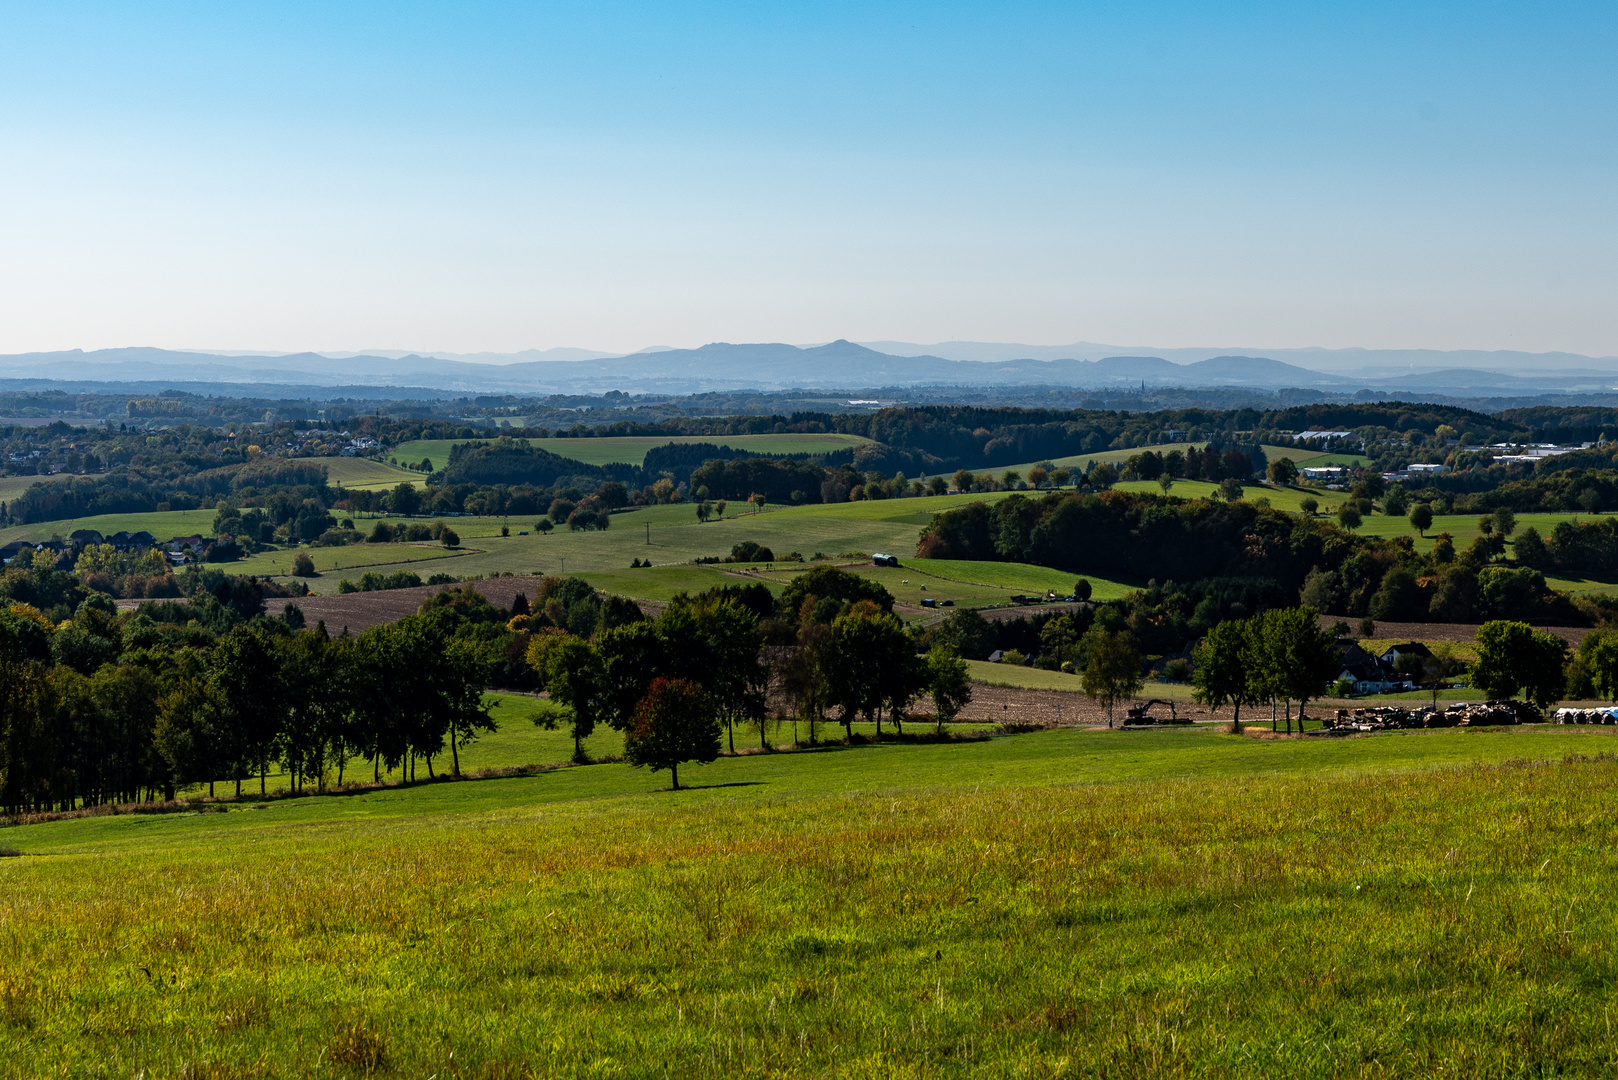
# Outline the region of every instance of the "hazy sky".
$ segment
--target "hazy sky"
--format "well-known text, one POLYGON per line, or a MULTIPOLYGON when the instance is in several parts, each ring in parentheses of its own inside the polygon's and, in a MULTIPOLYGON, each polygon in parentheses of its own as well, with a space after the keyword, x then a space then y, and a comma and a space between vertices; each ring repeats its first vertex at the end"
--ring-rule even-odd
POLYGON ((0 4, 0 351, 140 344, 237 349, 514 349, 571 345, 620 350, 721 340, 942 339, 1178 345, 1499 348, 1618 352, 1618 3, 1585 4, 761 4, 0 4))

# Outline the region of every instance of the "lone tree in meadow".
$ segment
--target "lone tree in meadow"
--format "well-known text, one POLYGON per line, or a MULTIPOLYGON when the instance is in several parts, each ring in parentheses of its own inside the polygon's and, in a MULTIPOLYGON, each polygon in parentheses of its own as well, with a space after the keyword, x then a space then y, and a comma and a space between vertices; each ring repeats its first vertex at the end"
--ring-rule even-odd
POLYGON ((1113 726, 1114 707, 1119 700, 1132 697, 1144 685, 1141 674, 1142 658, 1134 638, 1127 630, 1112 632, 1097 628, 1088 635, 1087 660, 1081 683, 1083 692, 1106 707, 1109 727, 1113 726))
POLYGON ((648 767, 654 772, 667 768, 671 773, 671 789, 679 790, 678 765, 684 761, 713 762, 719 754, 721 725, 707 694, 697 685, 687 680, 659 677, 653 681, 638 707, 625 737, 625 759, 635 767, 648 767))
POLYGON ((934 704, 938 734, 942 735, 944 722, 953 719, 972 698, 969 670, 957 652, 949 645, 941 643, 933 646, 926 659, 926 670, 929 690, 934 704))
POLYGON ((1270 463, 1267 468, 1268 479, 1273 483, 1283 486, 1290 485, 1297 480, 1299 473, 1297 466, 1290 458, 1282 457, 1270 463))
POLYGON ((1411 508, 1408 515, 1411 525, 1418 530, 1418 535, 1425 537, 1425 531, 1433 525, 1433 514, 1430 503, 1424 502, 1416 502, 1411 508))

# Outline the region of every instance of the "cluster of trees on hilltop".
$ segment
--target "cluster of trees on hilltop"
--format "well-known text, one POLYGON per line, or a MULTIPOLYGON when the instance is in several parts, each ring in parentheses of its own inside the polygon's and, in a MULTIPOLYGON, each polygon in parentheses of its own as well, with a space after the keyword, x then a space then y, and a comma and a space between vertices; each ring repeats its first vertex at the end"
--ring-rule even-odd
MULTIPOLYGON (((1545 459, 1533 469, 1533 475, 1520 479, 1505 479, 1492 488, 1452 499, 1455 512, 1487 512, 1504 506, 1518 513, 1540 512, 1595 513, 1618 508, 1618 469, 1614 469, 1613 451, 1618 450, 1618 443, 1603 448, 1577 452, 1545 459)), ((1444 490, 1437 485, 1433 485, 1434 492, 1444 490)))
POLYGON ((1274 579, 1283 589, 1296 590, 1313 567, 1340 561, 1338 545, 1352 548, 1354 540, 1325 522, 1278 512, 1243 501, 1165 499, 1154 495, 1112 491, 1088 494, 1050 493, 1038 498, 1015 494, 993 504, 975 503, 938 514, 920 533, 918 557, 1026 562, 1107 577, 1192 581, 1211 576, 1262 576, 1274 579))
POLYGON ((1158 480, 1162 477, 1219 483, 1227 479, 1240 481, 1263 475, 1267 464, 1265 451, 1258 444, 1248 444, 1240 447, 1211 442, 1201 447, 1189 447, 1158 452, 1147 450, 1128 458, 1119 474, 1122 480, 1158 480))
POLYGON ((113 608, 109 593, 136 598, 187 598, 196 608, 193 614, 207 623, 215 622, 215 609, 232 611, 247 619, 264 611, 267 601, 304 595, 308 589, 297 583, 287 586, 254 577, 228 576, 215 566, 189 566, 177 573, 171 571, 160 555, 150 550, 119 552, 106 545, 86 545, 81 551, 60 553, 50 548, 18 553, 0 574, 0 604, 22 604, 41 611, 53 624, 71 619, 84 602, 113 608))

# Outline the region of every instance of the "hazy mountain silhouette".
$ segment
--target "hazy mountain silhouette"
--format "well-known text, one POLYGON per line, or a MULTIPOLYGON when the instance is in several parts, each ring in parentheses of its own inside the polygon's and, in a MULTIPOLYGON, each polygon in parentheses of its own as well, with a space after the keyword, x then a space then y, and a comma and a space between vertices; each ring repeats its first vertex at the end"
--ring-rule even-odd
MULTIPOLYGON (((0 356, 0 378, 136 384, 171 383, 272 386, 421 387, 456 395, 630 392, 675 395, 724 390, 857 390, 867 388, 943 387, 1214 388, 1308 389, 1352 392, 1360 390, 1475 394, 1493 390, 1513 394, 1536 391, 1607 392, 1618 379, 1618 360, 1558 354, 1434 354, 1445 360, 1421 370, 1395 361, 1410 354, 1361 350, 1308 350, 1316 366, 1305 366, 1270 356, 1222 354, 1190 359, 1151 355, 1114 354, 1090 358, 1039 356, 995 360, 951 358, 928 354, 898 355, 842 339, 804 348, 786 343, 714 343, 691 349, 659 349, 618 356, 578 355, 586 350, 551 350, 512 354, 470 354, 488 362, 414 354, 224 354, 137 347, 0 356), (1488 366, 1451 363, 1456 355, 1491 358, 1488 366)), ((954 342, 965 352, 986 355, 1019 347, 954 342)))

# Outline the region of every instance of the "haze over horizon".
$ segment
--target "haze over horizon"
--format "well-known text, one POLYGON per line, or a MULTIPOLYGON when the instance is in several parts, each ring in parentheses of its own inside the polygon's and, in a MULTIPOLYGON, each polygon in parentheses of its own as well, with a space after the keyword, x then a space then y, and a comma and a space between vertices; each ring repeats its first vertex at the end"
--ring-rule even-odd
POLYGON ((162 9, 106 2, 10 9, 0 55, 0 275, 0 353, 138 346, 279 353, 393 351, 470 354, 576 347, 611 354, 715 342, 1156 342, 1154 353, 1231 341, 1298 342, 1289 349, 1228 348, 1258 354, 1316 348, 1562 351, 1596 357, 1618 355, 1618 8, 1596 3, 1491 6, 1254 4, 825 6, 807 9, 676 4, 253 5, 162 9))

